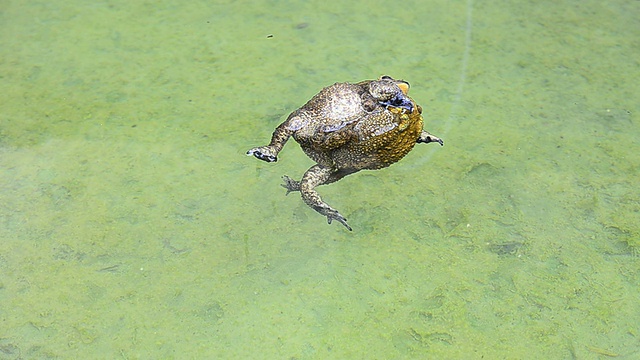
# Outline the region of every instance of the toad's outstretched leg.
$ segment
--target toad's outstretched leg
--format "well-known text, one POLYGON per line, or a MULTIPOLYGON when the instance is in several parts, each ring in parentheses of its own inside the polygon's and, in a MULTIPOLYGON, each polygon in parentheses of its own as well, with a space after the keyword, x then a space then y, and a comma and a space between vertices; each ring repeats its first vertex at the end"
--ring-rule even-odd
POLYGON ((247 151, 248 156, 252 155, 261 160, 268 162, 273 162, 277 161, 277 156, 289 138, 295 131, 290 129, 289 125, 290 119, 289 119, 277 127, 272 135, 269 145, 260 147, 253 148, 247 151))
POLYGON ((420 137, 417 139, 417 143, 427 143, 436 142, 443 146, 443 140, 423 130, 421 133, 420 137))
MULTIPOLYGON (((323 183, 318 185, 324 185, 332 183, 337 181, 341 179, 347 175, 357 172, 359 170, 350 169, 345 170, 340 170, 332 172, 331 173, 328 179, 326 179, 323 183)), ((291 192, 300 191, 300 181, 297 181, 291 178, 284 174, 283 179, 285 183, 280 185, 286 189, 287 189, 286 196, 291 192)))
POLYGON ((331 224, 333 220, 340 222, 350 231, 353 229, 347 224, 347 219, 342 216, 338 211, 334 209, 324 202, 314 188, 325 183, 330 180, 334 171, 327 167, 318 164, 311 167, 303 176, 300 182, 293 180, 288 177, 284 177, 285 184, 282 185, 288 190, 287 193, 294 191, 300 191, 303 201, 310 207, 319 213, 327 217, 328 224, 331 224))

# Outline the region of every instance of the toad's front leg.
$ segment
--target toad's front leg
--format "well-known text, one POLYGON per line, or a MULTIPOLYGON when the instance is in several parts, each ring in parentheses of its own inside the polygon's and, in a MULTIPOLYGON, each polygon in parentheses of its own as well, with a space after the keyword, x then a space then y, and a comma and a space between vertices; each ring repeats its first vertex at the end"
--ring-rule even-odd
POLYGON ((338 211, 334 209, 324 202, 314 188, 318 186, 326 183, 331 179, 332 175, 335 171, 327 167, 318 164, 311 167, 303 176, 299 183, 295 182, 296 187, 287 189, 290 191, 300 191, 303 200, 306 204, 319 213, 327 217, 327 220, 330 225, 333 220, 335 220, 341 223, 350 231, 353 229, 347 224, 347 219, 342 216, 338 211))
POLYGON ((443 146, 443 140, 423 130, 420 135, 421 136, 417 139, 417 143, 427 143, 436 142, 443 146))
POLYGON ((278 153, 281 151, 285 144, 295 131, 289 126, 291 119, 289 119, 278 126, 273 133, 269 145, 260 147, 253 148, 247 151, 248 156, 252 155, 261 160, 268 162, 276 162, 278 153))

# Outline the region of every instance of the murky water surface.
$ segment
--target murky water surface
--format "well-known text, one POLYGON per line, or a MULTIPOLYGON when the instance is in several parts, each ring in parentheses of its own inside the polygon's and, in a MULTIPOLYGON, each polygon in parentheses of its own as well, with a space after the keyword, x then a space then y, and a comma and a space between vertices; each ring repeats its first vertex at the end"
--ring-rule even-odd
POLYGON ((3 1, 0 17, 0 358, 242 359, 484 359, 513 358, 561 359, 632 358, 640 357, 640 213, 639 178, 640 3, 636 1, 407 1, 401 7, 387 2, 166 1, 165 2, 3 1), (401 162, 381 171, 357 173, 318 191, 348 218, 354 232, 325 220, 279 186, 283 174, 298 178, 312 163, 292 141, 286 147, 273 165, 243 155, 249 147, 266 144, 274 127, 323 87, 336 82, 376 78, 384 74, 410 81, 412 97, 425 109, 426 129, 445 139, 445 146, 419 145, 401 162))

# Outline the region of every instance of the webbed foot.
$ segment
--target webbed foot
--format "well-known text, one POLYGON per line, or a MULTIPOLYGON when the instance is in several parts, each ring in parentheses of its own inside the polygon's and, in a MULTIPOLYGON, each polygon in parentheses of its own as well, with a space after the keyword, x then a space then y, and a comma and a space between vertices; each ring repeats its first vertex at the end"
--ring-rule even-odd
POLYGON ((281 184, 281 186, 288 190, 287 191, 285 195, 287 195, 292 192, 299 191, 300 191, 300 182, 292 179, 285 175, 281 178, 283 178, 284 184, 281 184))
POLYGON ((268 162, 277 162, 277 152, 275 148, 271 146, 265 146, 253 148, 247 151, 247 157, 252 155, 261 160, 268 162))
POLYGON ((339 222, 345 226, 349 231, 352 231, 352 229, 347 223, 347 219, 342 216, 337 210, 330 208, 323 211, 317 211, 328 217, 327 218, 328 224, 331 224, 333 220, 335 220, 339 222))

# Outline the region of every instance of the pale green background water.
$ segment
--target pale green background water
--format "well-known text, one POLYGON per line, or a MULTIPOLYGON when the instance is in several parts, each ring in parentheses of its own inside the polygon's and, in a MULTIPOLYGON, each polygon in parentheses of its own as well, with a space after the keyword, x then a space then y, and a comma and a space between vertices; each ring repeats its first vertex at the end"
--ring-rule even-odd
POLYGON ((0 2, 0 359, 216 359, 596 359, 610 356, 631 359, 640 357, 640 214, 639 183, 640 1, 406 1, 402 2, 176 1, 4 1, 0 2), (283 173, 298 178, 312 163, 292 141, 273 165, 243 155, 249 147, 266 144, 274 127, 323 87, 336 82, 376 78, 383 73, 410 81, 412 97, 425 108, 427 129, 445 139, 445 146, 419 145, 402 162, 381 171, 360 173, 318 190, 349 219, 353 233, 325 220, 279 186, 283 173))

